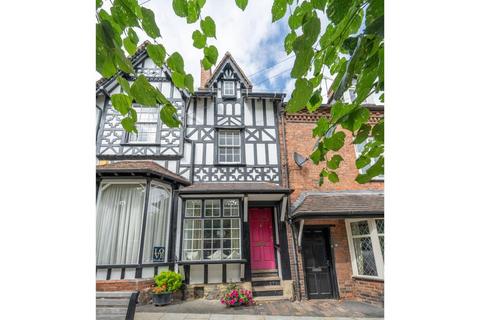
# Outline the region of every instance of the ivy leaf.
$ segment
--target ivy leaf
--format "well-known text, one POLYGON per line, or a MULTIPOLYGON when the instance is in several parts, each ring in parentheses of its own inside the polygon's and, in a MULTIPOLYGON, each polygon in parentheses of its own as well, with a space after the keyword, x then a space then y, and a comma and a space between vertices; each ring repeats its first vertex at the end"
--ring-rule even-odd
POLYGON ((200 9, 196 1, 189 1, 187 5, 187 23, 189 24, 193 23, 197 21, 200 15, 200 9))
POLYGON ((160 111, 160 117, 163 123, 164 123, 169 127, 178 127, 181 123, 176 117, 176 108, 170 103, 168 103, 164 105, 160 111))
POLYGON ((201 29, 207 38, 208 37, 216 37, 216 26, 214 20, 209 16, 206 17, 206 18, 200 21, 200 25, 201 29))
POLYGON ((193 46, 199 49, 201 49, 205 47, 206 43, 206 36, 199 31, 197 30, 195 30, 192 35, 193 42, 193 46))
POLYGON ((204 55, 207 60, 213 65, 216 63, 218 56, 218 51, 216 47, 212 45, 213 46, 208 46, 204 48, 204 55))
POLYGON ((383 143, 384 141, 384 121, 382 120, 376 124, 373 128, 372 130, 372 134, 376 141, 383 143))
POLYGON ((159 44, 148 44, 146 48, 148 55, 154 62, 157 66, 162 67, 164 63, 166 54, 166 51, 163 45, 159 44))
POLYGON ((371 163, 371 159, 363 155, 360 155, 357 159, 355 163, 357 169, 360 169, 370 164, 371 163))
POLYGON ((184 81, 185 86, 189 91, 189 92, 193 93, 194 91, 194 79, 192 75, 191 74, 187 74, 186 76, 185 74, 184 81))
POLYGON ((293 42, 296 38, 297 36, 295 32, 295 31, 292 30, 285 38, 284 41, 284 48, 287 55, 288 55, 292 52, 293 48, 293 42))
POLYGON ((156 100, 157 90, 148 82, 147 78, 143 75, 139 75, 135 81, 132 85, 130 89, 131 94, 135 101, 139 104, 147 106, 156 106, 156 100))
POLYGON ((328 179, 330 182, 335 183, 339 182, 339 179, 337 174, 336 173, 336 172, 331 171, 330 173, 329 171, 328 179))
POLYGON ((127 38, 123 39, 123 44, 127 52, 131 55, 133 55, 136 51, 136 45, 132 42, 131 41, 129 37, 125 37, 127 38))
POLYGON ((176 71, 173 71, 172 74, 172 80, 175 86, 179 88, 184 88, 185 86, 184 81, 185 75, 176 71))
POLYGON ((334 1, 329 1, 326 11, 327 16, 335 25, 340 23, 344 17, 345 17, 349 9, 352 7, 354 0, 336 0, 334 1))
POLYGON ((311 96, 313 89, 312 85, 307 79, 301 78, 296 81, 294 90, 292 93, 291 98, 288 102, 287 107, 287 112, 297 112, 304 108, 311 96))
POLYGON ((172 53, 170 56, 167 60, 167 64, 169 68, 173 71, 176 71, 183 74, 185 73, 184 70, 184 62, 182 56, 177 52, 172 53))
POLYGON ((368 137, 370 133, 370 128, 371 128, 369 124, 364 123, 360 128, 357 133, 355 139, 353 140, 353 144, 359 144, 365 141, 368 137))
POLYGON ((327 149, 335 151, 337 151, 343 147, 345 138, 345 133, 341 131, 335 133, 330 137, 328 137, 324 139, 324 145, 327 149))
POLYGON ((340 155, 336 154, 337 155, 333 155, 331 159, 328 161, 327 162, 327 167, 334 170, 335 169, 339 168, 341 161, 343 161, 343 159, 340 155))
POLYGON ((117 76, 116 79, 117 81, 120 85, 124 92, 127 92, 125 93, 130 94, 130 86, 128 81, 121 76, 117 76))
POLYGON ((129 96, 124 94, 118 93, 120 94, 113 94, 111 97, 112 104, 116 111, 117 110, 122 115, 126 115, 128 112, 130 108, 132 103, 132 98, 129 96))
POLYGON ((293 68, 292 69, 290 74, 292 78, 299 78, 306 74, 311 64, 311 61, 313 57, 314 53, 313 48, 309 47, 304 50, 303 50, 296 52, 296 57, 293 68))
POLYGON ((321 117, 317 122, 315 127, 312 132, 314 137, 318 136, 319 137, 323 136, 328 130, 329 128, 329 124, 328 120, 324 117, 321 117))
POLYGON ((131 42, 135 44, 136 46, 138 43, 139 39, 135 31, 131 28, 129 28, 128 31, 128 36, 131 42))
POLYGON ((126 131, 130 133, 133 132, 138 133, 138 132, 135 126, 135 122, 132 118, 128 117, 127 117, 123 119, 122 119, 121 123, 123 127, 126 131))
POLYGON ((158 37, 160 37, 160 31, 155 21, 155 16, 153 11, 144 7, 141 7, 142 19, 142 27, 146 34, 152 38, 154 39, 158 37))
POLYGON ((248 0, 235 0, 237 6, 243 11, 244 11, 248 3, 248 0))
POLYGON ((274 0, 274 2, 271 9, 272 17, 272 23, 280 19, 285 15, 287 7, 287 1, 285 0, 274 0))
POLYGON ((187 9, 187 1, 185 0, 173 0, 172 3, 173 9, 176 15, 180 17, 186 17, 188 12, 187 9))

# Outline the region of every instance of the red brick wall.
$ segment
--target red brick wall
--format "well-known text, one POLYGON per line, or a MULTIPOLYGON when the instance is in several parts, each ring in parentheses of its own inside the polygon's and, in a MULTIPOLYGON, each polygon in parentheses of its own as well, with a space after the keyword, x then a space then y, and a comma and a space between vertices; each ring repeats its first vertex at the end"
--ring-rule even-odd
POLYGON ((96 280, 96 291, 139 291, 146 288, 150 287, 155 284, 153 279, 132 279, 128 280, 96 280))
MULTIPOLYGON (((334 184, 325 179, 324 185, 318 186, 319 175, 324 165, 315 165, 308 160, 302 168, 298 167, 293 160, 293 153, 297 152, 304 156, 310 156, 316 140, 312 137, 312 131, 319 116, 312 116, 304 114, 295 115, 289 115, 282 120, 285 127, 286 149, 281 145, 283 173, 284 178, 288 167, 289 187, 295 190, 290 197, 290 205, 294 202, 302 192, 311 191, 357 190, 383 190, 383 182, 372 182, 365 184, 358 184, 355 180, 359 170, 354 166, 356 158, 352 135, 345 131, 346 135, 345 146, 338 152, 344 160, 337 172, 341 181, 334 184)), ((334 245, 335 265, 340 298, 351 299, 377 304, 383 304, 384 281, 376 281, 353 278, 346 228, 344 220, 319 220, 305 220, 306 225, 314 224, 335 225, 330 230, 334 245)), ((303 299, 307 298, 303 270, 303 259, 301 253, 297 251, 300 288, 303 299)), ((293 235, 289 225, 287 231, 291 270, 293 279, 296 280, 293 252, 294 248, 293 235)), ((371 122, 375 122, 381 114, 380 112, 372 112, 371 122)), ((279 130, 283 136, 283 124, 279 130)), ((329 115, 325 111, 322 115, 329 115)))

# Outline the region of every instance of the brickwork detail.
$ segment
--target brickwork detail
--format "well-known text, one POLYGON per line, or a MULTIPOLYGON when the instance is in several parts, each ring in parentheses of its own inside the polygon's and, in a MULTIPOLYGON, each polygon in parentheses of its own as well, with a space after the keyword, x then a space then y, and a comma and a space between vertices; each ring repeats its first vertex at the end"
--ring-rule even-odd
POLYGON ((131 279, 127 280, 96 280, 96 291, 139 291, 146 288, 153 286, 155 284, 153 279, 131 279))

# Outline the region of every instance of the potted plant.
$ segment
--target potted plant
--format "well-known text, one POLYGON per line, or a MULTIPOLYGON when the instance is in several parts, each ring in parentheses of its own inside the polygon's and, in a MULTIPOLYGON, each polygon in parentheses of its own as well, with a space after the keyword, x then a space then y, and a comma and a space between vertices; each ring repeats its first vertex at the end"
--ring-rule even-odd
POLYGON ((248 290, 244 289, 240 289, 235 285, 230 285, 222 298, 221 298, 220 302, 228 307, 232 307, 244 305, 251 305, 255 303, 253 299, 252 292, 248 290))
POLYGON ((164 271, 154 277, 156 287, 152 291, 152 296, 153 304, 157 306, 159 305, 161 306, 166 305, 171 303, 172 299, 172 293, 176 292, 182 285, 182 279, 180 274, 172 271, 164 271))

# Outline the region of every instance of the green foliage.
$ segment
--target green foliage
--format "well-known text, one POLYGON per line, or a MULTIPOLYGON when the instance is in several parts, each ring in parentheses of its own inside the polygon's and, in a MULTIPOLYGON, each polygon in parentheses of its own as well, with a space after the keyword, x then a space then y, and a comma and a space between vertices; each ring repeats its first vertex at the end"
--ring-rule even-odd
POLYGON ((115 109, 123 115, 126 115, 131 107, 132 101, 131 97, 127 95, 123 94, 115 94, 111 96, 111 98, 112 104, 115 109))
POLYGON ((271 10, 272 14, 272 22, 274 22, 280 19, 285 15, 287 7, 287 0, 274 0, 274 2, 271 10))
POLYGON ((182 285, 182 278, 180 274, 173 271, 164 271, 154 277, 154 280, 158 288, 166 285, 166 292, 168 292, 172 293, 177 291, 182 285))
POLYGON ((214 20, 209 16, 208 15, 205 19, 201 20, 200 25, 202 30, 206 37, 216 37, 216 26, 214 20))
POLYGON ((236 4, 240 9, 245 10, 246 7, 248 3, 248 0, 235 0, 236 4))
POLYGON ((146 34, 152 38, 154 39, 158 37, 160 37, 160 31, 158 27, 155 22, 155 17, 153 11, 149 9, 143 7, 141 8, 142 16, 142 27, 146 34))
POLYGON ((206 37, 203 33, 197 30, 196 30, 192 33, 193 45, 193 46, 199 49, 201 49, 205 47, 207 38, 206 37))
POLYGON ((157 66, 162 67, 165 61, 166 53, 166 51, 163 45, 159 44, 155 45, 149 43, 146 47, 147 52, 149 56, 157 66))

